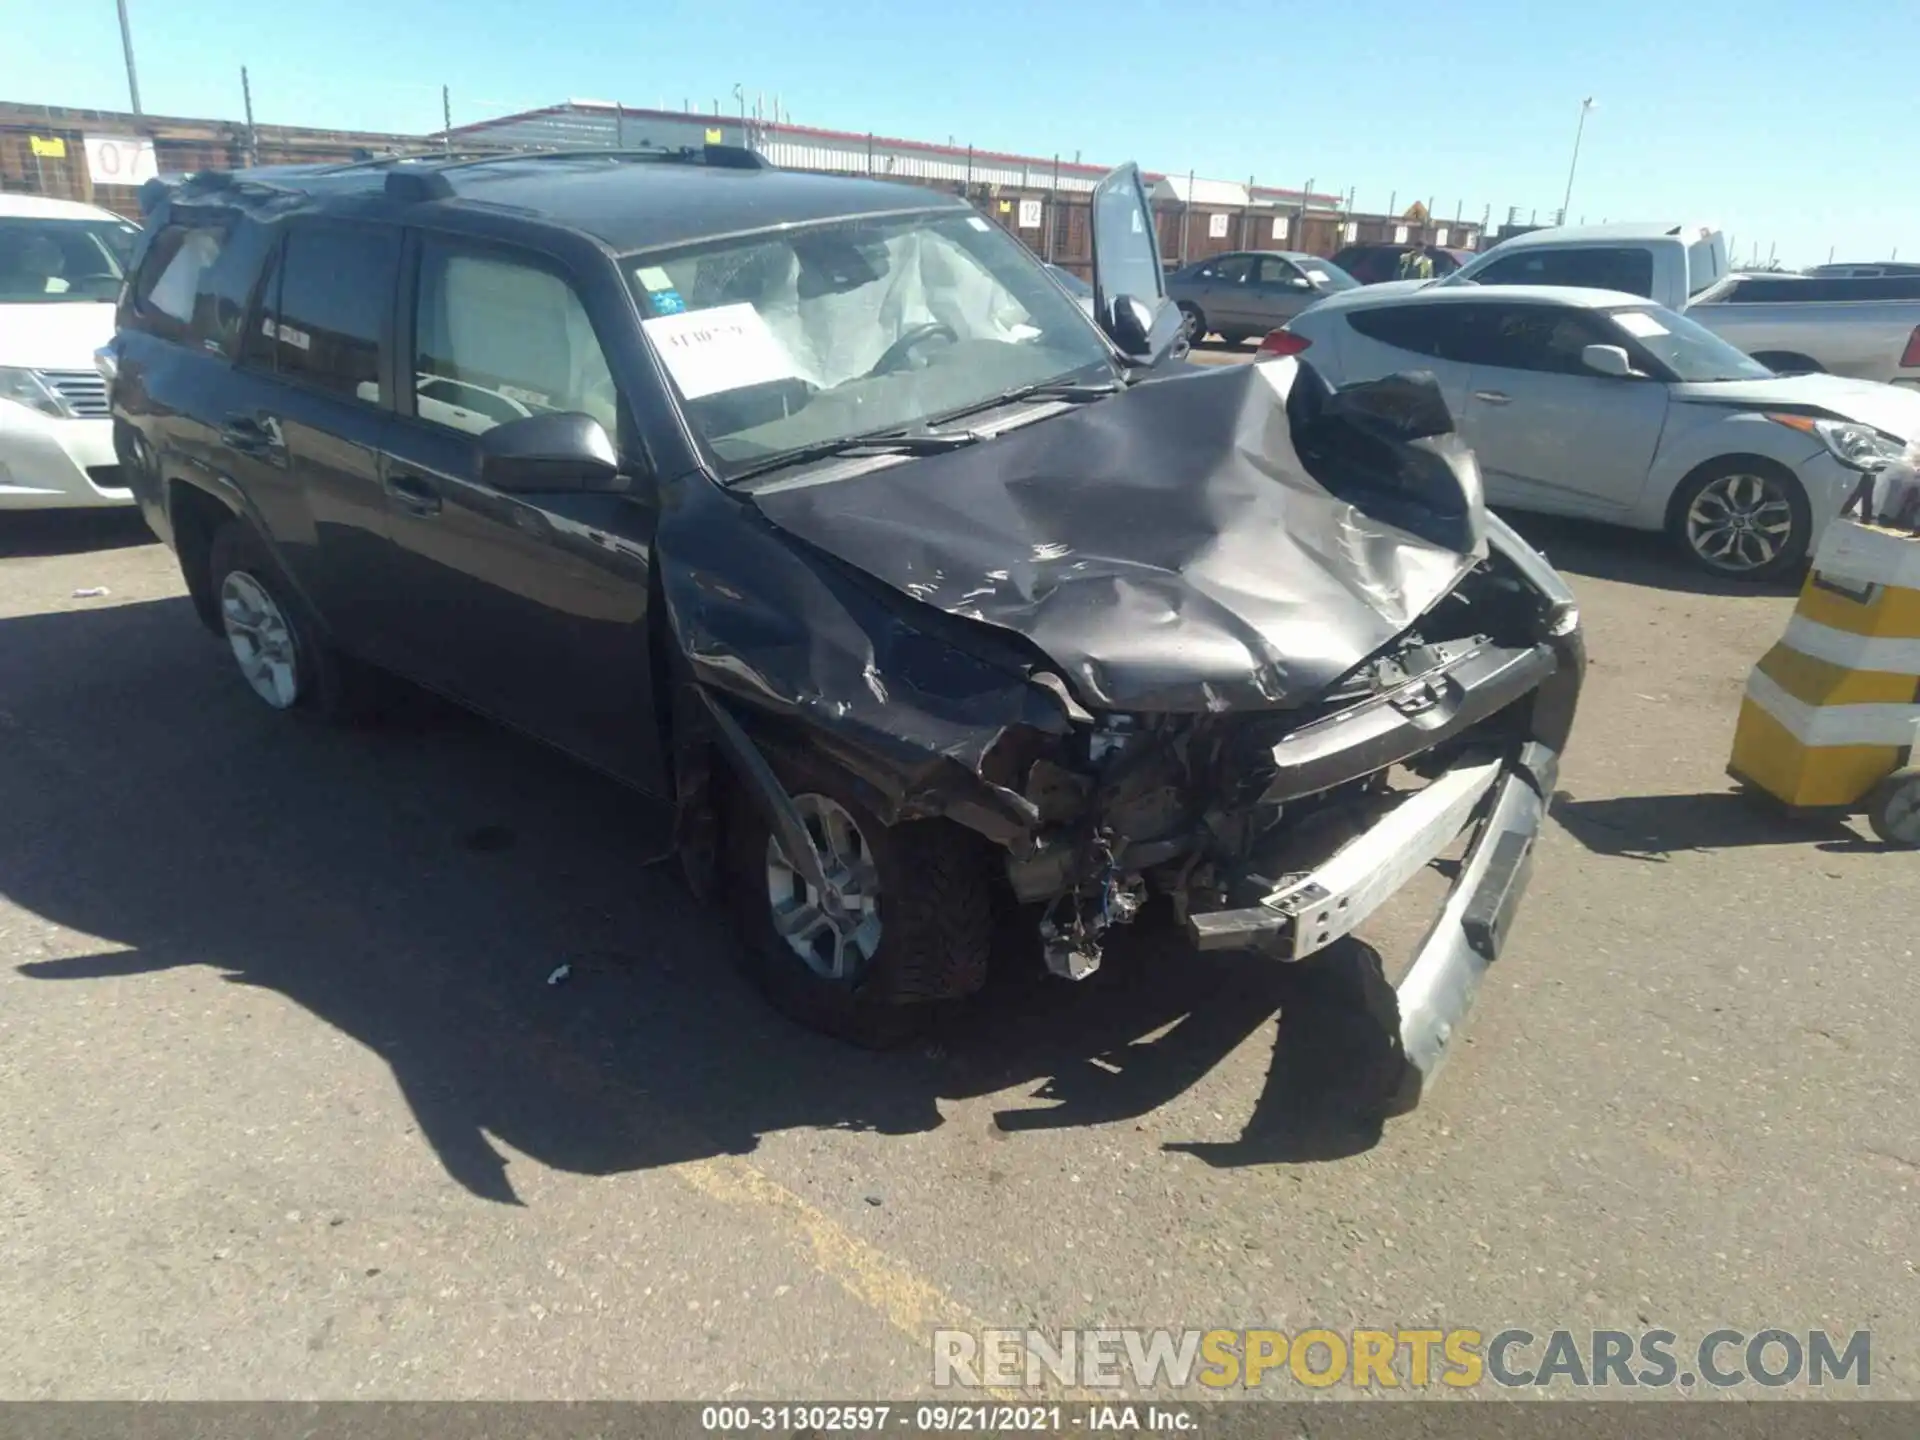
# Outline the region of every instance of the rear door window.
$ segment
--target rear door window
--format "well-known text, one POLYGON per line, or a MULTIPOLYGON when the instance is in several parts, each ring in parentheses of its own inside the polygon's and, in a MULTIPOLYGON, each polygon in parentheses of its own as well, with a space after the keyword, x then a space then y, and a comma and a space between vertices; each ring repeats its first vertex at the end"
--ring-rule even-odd
POLYGON ((198 273, 189 338, 205 350, 231 359, 238 355, 246 323, 247 312, 274 236, 263 225, 242 220, 229 231, 215 259, 198 273))
POLYGON ((1347 317, 1351 327, 1363 336, 1400 349, 1437 358, 1464 362, 1469 359, 1471 318, 1467 312, 1481 308, 1458 305, 1423 304, 1386 307, 1353 311, 1347 317))
POLYGON ((1648 249, 1637 247, 1578 246, 1561 249, 1522 250, 1477 272, 1472 278, 1482 285, 1536 285, 1613 290, 1651 298, 1653 285, 1653 257, 1648 249))
POLYGON ((1203 277, 1218 283, 1239 283, 1247 280, 1253 272, 1254 257, 1246 255, 1231 255, 1212 263, 1202 273, 1203 277))
POLYGON ((391 320, 399 257, 399 231, 382 226, 302 221, 291 225, 280 253, 272 305, 263 304, 261 321, 254 327, 268 343, 275 371, 281 376, 339 396, 381 405, 389 399, 382 389, 382 356, 390 350, 391 320))

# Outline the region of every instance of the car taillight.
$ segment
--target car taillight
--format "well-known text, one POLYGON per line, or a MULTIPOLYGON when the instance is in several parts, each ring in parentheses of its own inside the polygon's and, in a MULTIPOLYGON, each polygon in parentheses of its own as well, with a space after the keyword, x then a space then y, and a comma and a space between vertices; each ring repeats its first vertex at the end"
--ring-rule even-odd
POLYGON ((1916 326, 1910 336, 1900 360, 1901 367, 1913 367, 1920 366, 1920 326, 1916 326))
POLYGON ((1306 337, 1284 329, 1277 329, 1268 334, 1258 348, 1257 355, 1273 357, 1285 357, 1297 355, 1309 348, 1311 343, 1306 337))

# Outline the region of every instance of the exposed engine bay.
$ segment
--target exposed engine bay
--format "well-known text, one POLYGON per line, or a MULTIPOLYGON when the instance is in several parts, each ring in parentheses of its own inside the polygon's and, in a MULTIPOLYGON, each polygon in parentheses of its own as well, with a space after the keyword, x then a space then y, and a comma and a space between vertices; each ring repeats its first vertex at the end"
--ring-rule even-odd
POLYGON ((1044 906, 1041 933, 1050 970, 1076 980, 1098 969, 1104 932, 1132 921, 1149 898, 1166 897, 1177 919, 1247 901, 1256 890, 1271 890, 1293 873, 1287 858, 1323 855, 1354 837, 1395 793, 1395 766, 1405 767, 1402 779, 1434 776, 1468 751, 1510 751, 1529 738, 1529 696, 1555 664, 1543 644, 1539 598, 1496 558, 1477 566, 1417 625, 1340 679, 1314 705, 1290 712, 1091 717, 1063 741, 1027 760, 1022 776, 998 772, 1014 759, 1007 744, 990 751, 982 771, 1034 803, 1042 824, 1007 859, 1007 877, 1019 901, 1044 906), (1348 731, 1306 792, 1279 761, 1291 736, 1348 731), (1380 727, 1364 723, 1372 715, 1392 716, 1400 742, 1378 745, 1380 727), (1462 678, 1483 680, 1489 671, 1506 683, 1464 689, 1462 678))

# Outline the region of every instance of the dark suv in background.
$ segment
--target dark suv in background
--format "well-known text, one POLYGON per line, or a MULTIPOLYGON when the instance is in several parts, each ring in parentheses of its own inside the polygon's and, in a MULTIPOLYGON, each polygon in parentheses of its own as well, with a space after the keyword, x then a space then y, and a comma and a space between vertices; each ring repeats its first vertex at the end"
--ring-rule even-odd
POLYGON ((1423 249, 1433 264, 1433 279, 1453 273, 1473 257, 1473 252, 1439 247, 1389 243, 1360 243, 1344 247, 1332 257, 1332 261, 1362 285, 1371 285, 1401 279, 1400 262, 1412 250, 1423 249))
POLYGON ((1402 1032, 1413 1085, 1439 1061, 1519 898, 1582 674, 1577 612, 1557 576, 1480 505, 1478 476, 1431 384, 1412 377, 1336 394, 1295 361, 1217 369, 1185 366, 1139 172, 1123 166, 1093 194, 1093 294, 1086 310, 1016 241, 960 200, 921 188, 770 170, 747 151, 684 153, 593 152, 399 160, 159 181, 110 350, 117 446, 144 514, 176 552, 199 618, 227 644, 251 693, 276 710, 350 711, 380 671, 402 675, 540 738, 671 806, 689 885, 728 901, 751 975, 790 1014, 865 1042, 898 1039, 937 1001, 975 990, 1010 917, 1056 973, 1079 978, 1098 966, 1104 934, 1154 899, 1200 943, 1301 959, 1336 941, 1465 829, 1455 893, 1410 970, 1402 1032))

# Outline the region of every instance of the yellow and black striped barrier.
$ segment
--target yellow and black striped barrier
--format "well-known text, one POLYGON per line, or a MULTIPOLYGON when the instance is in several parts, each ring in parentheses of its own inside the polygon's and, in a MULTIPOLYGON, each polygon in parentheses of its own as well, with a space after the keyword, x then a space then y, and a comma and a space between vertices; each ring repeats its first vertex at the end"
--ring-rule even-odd
POLYGON ((1734 778, 1767 793, 1795 811, 1857 810, 1864 804, 1875 832, 1891 844, 1920 846, 1920 769, 1913 764, 1920 741, 1920 535, 1840 518, 1825 533, 1786 633, 1757 664, 1747 682, 1728 769, 1734 778))

